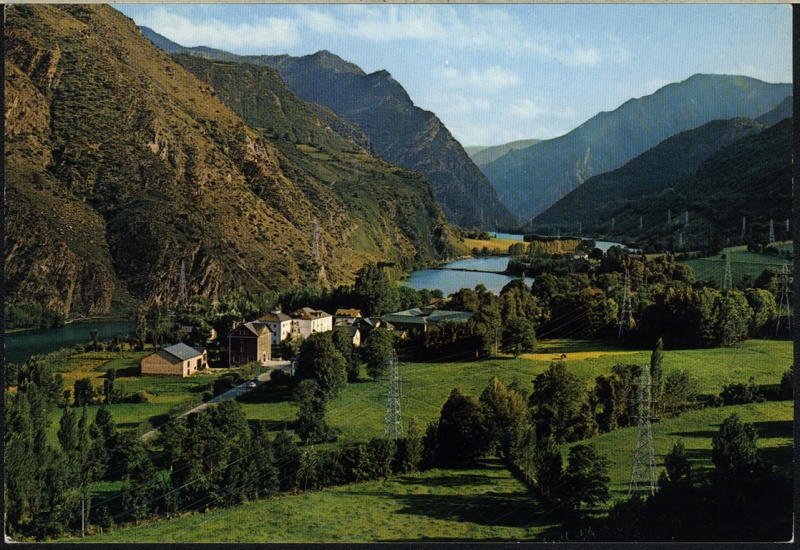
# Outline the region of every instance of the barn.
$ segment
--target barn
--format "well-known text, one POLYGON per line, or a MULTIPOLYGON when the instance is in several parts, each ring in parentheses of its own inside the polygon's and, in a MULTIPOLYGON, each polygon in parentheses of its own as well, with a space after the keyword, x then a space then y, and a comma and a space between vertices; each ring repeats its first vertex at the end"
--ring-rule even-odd
POLYGON ((199 350, 182 343, 174 345, 161 349, 141 359, 140 364, 142 376, 152 375, 188 377, 198 370, 202 370, 208 366, 207 353, 205 349, 199 350))

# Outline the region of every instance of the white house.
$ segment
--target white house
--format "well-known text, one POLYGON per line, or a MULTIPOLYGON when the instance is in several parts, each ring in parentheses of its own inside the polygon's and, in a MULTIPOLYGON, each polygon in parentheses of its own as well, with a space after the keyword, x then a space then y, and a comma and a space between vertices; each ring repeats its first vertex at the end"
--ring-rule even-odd
POLYGON ((266 322, 272 332, 272 345, 274 346, 278 345, 288 337, 292 332, 292 319, 290 316, 283 313, 278 309, 272 311, 268 314, 261 317, 259 321, 266 322))
POLYGON ((320 310, 315 310, 305 307, 296 311, 291 314, 291 332, 294 338, 300 337, 307 338, 313 333, 324 332, 333 330, 333 315, 320 310))

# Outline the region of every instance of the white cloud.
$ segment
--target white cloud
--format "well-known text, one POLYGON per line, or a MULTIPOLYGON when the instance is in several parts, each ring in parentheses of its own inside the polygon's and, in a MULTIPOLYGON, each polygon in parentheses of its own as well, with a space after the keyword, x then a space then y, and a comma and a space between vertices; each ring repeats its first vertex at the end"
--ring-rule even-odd
POLYGON ((272 17, 254 20, 250 23, 231 24, 212 18, 206 18, 195 20, 177 14, 164 7, 160 7, 153 11, 144 13, 141 18, 137 18, 137 24, 149 27, 171 40, 186 47, 205 46, 239 52, 247 51, 251 52, 273 48, 284 48, 293 46, 299 42, 299 34, 296 23, 293 19, 272 17))
POLYGON ((562 110, 555 110, 548 107, 541 101, 534 101, 526 98, 514 104, 508 105, 508 111, 515 117, 526 119, 546 118, 565 119, 573 119, 575 115, 571 108, 568 107, 562 110))
POLYGON ((445 85, 455 88, 469 88, 473 90, 494 91, 512 87, 520 83, 521 79, 517 73, 498 66, 491 66, 484 69, 470 69, 468 73, 463 74, 453 67, 447 67, 441 71, 442 80, 445 85))
POLYGON ((298 6, 296 10, 299 17, 299 23, 313 31, 324 34, 329 34, 340 31, 342 26, 341 22, 336 19, 333 15, 305 6, 298 6))

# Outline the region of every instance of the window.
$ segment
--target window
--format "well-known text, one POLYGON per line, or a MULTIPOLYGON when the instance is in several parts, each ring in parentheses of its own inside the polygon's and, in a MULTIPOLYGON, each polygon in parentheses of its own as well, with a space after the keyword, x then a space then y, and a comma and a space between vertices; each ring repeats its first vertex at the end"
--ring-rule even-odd
POLYGON ((233 364, 238 364, 240 359, 241 358, 237 355, 234 355, 232 361, 233 364))

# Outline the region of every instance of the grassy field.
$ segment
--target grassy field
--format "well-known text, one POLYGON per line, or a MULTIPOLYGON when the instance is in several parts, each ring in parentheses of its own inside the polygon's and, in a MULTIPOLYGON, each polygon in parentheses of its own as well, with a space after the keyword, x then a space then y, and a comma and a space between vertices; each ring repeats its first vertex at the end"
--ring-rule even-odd
MULTIPOLYGON (((539 352, 522 356, 518 359, 502 358, 456 363, 400 363, 400 374, 404 380, 401 403, 404 427, 414 415, 424 425, 438 417, 442 406, 454 387, 478 396, 495 374, 508 385, 515 379, 527 393, 531 390, 534 377, 545 370, 553 360, 564 352, 567 369, 583 377, 588 385, 593 384, 596 377, 609 372, 613 365, 619 363, 641 364, 649 362, 651 350, 629 350, 614 341, 553 341, 543 343, 539 352)), ((792 365, 793 344, 786 340, 750 340, 730 347, 705 350, 667 350, 663 362, 664 372, 680 368, 689 370, 698 380, 700 391, 704 393, 719 393, 724 385, 731 382, 747 382, 751 375, 757 384, 778 384, 783 372, 792 365)), ((386 402, 386 382, 365 381, 348 385, 343 395, 330 403, 328 409, 329 424, 341 431, 340 444, 364 441, 382 434, 386 402)), ((289 402, 290 392, 284 388, 251 394, 242 400, 248 418, 269 421, 276 430, 292 424, 298 410, 289 402)))
POLYGON ((503 255, 508 254, 509 246, 520 243, 521 241, 510 239, 501 239, 493 238, 490 240, 481 240, 464 238, 464 244, 469 248, 470 252, 474 248, 481 250, 485 247, 494 254, 499 254, 503 255))
MULTIPOLYGON (((484 460, 477 468, 458 470, 432 470, 413 476, 394 476, 384 481, 374 481, 295 495, 285 495, 268 500, 115 531, 83 539, 91 543, 126 542, 276 542, 299 543, 319 542, 460 541, 491 541, 554 540, 560 537, 563 529, 553 511, 536 504, 526 487, 495 460, 484 460)), ((687 451, 696 468, 709 468, 711 441, 723 419, 736 411, 744 421, 754 423, 759 435, 759 447, 765 459, 778 466, 777 470, 787 475, 791 472, 793 403, 786 401, 691 411, 678 418, 653 423, 653 431, 658 469, 663 469, 663 456, 680 437, 685 443, 687 451)), ((592 440, 610 460, 613 499, 625 498, 636 428, 626 428, 592 440)))
MULTIPOLYGON (((748 252, 744 246, 726 248, 721 254, 706 258, 690 260, 679 262, 691 266, 697 279, 704 281, 713 277, 721 287, 724 280, 726 261, 721 255, 730 253, 731 261, 731 273, 734 286, 738 284, 746 274, 750 276, 750 282, 754 281, 769 265, 782 266, 785 260, 774 256, 748 252)), ((791 243, 785 245, 791 247, 791 243)), ((792 262, 788 261, 790 267, 792 262)))
MULTIPOLYGON (((199 403, 200 395, 207 385, 226 371, 209 371, 197 373, 190 378, 162 377, 139 377, 139 359, 152 352, 110 352, 102 351, 81 353, 60 362, 54 369, 62 375, 65 389, 72 389, 76 380, 83 378, 91 379, 93 387, 102 389, 106 372, 112 368, 116 369, 115 389, 125 394, 131 394, 140 391, 145 391, 153 397, 148 403, 120 403, 107 406, 118 428, 126 429, 148 429, 163 415, 173 408, 189 401, 199 403)), ((57 444, 57 433, 62 412, 59 408, 52 414, 47 436, 53 444, 57 444)), ((97 407, 90 408, 90 415, 94 416, 97 407)))

